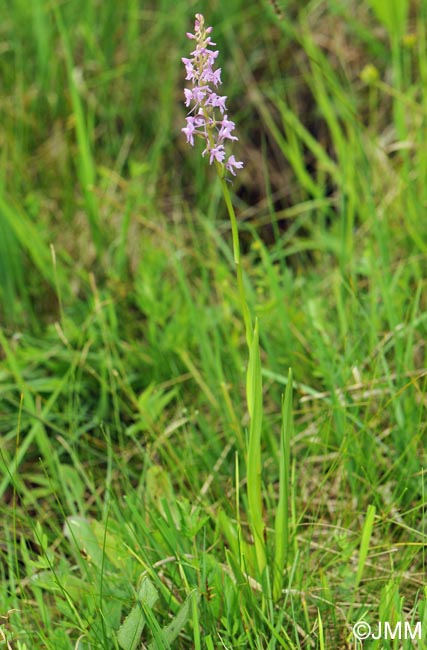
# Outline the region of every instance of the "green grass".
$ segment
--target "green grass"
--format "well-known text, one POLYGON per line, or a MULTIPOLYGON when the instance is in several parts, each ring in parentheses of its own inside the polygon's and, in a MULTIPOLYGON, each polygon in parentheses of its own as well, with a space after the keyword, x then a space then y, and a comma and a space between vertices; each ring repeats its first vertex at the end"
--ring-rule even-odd
POLYGON ((214 3, 204 16, 214 30, 230 116, 237 124, 236 158, 246 165, 229 189, 238 220, 243 287, 258 335, 249 339, 241 315, 241 288, 236 281, 233 236, 218 179, 200 155, 185 144, 182 57, 186 55, 196 7, 170 2, 15 1, 1 22, 0 295, 0 647, 33 650, 174 648, 327 649, 362 648, 351 632, 356 621, 422 624, 423 640, 366 639, 364 649, 427 648, 425 443, 426 419, 427 150, 427 2, 296 2, 214 3))

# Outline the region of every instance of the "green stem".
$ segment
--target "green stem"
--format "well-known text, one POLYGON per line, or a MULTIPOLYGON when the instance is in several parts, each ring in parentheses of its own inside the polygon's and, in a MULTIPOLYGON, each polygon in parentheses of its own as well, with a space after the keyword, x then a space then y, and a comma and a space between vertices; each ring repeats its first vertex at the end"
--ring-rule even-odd
POLYGON ((244 320, 246 335, 246 340, 248 348, 250 351, 253 334, 253 328, 252 321, 245 293, 241 263, 239 238, 237 221, 233 205, 231 199, 226 180, 225 180, 222 175, 221 180, 222 189, 230 220, 232 232, 233 252, 236 269, 238 288, 242 314, 244 320))
POLYGON ((233 250, 241 309, 244 321, 249 358, 246 380, 246 390, 247 404, 250 420, 248 446, 246 460, 248 507, 249 523, 254 540, 256 562, 260 576, 264 573, 267 563, 265 535, 265 526, 263 518, 262 489, 261 473, 262 469, 261 450, 262 420, 263 411, 262 400, 262 386, 261 363, 259 345, 258 324, 256 319, 254 328, 245 293, 241 263, 238 227, 236 217, 227 184, 224 175, 222 165, 217 164, 217 170, 221 180, 222 189, 230 220, 232 232, 233 250))

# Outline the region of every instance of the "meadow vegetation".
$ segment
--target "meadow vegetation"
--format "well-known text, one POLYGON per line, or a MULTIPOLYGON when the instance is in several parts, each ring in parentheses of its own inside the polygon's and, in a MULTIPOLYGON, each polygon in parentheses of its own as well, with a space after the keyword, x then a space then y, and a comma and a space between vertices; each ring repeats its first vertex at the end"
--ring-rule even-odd
POLYGON ((0 647, 16 650, 124 650, 177 648, 326 649, 362 648, 351 628, 358 620, 422 623, 422 640, 366 639, 364 649, 427 648, 426 525, 427 147, 427 1, 398 0, 288 0, 186 2, 154 1, 15 0, 3 13, 0 28, 0 530, 0 647), (233 151, 245 164, 229 187, 239 226, 244 286, 252 314, 257 315, 262 366, 263 414, 261 442, 262 502, 267 568, 260 573, 248 518, 247 467, 249 420, 244 388, 248 357, 233 258, 232 235, 219 179, 205 160, 185 143, 184 69, 182 63, 197 10, 214 26, 226 102, 239 139, 233 151), (274 576, 277 548, 285 550, 279 584, 274 576), (278 527, 278 503, 287 517, 278 527))

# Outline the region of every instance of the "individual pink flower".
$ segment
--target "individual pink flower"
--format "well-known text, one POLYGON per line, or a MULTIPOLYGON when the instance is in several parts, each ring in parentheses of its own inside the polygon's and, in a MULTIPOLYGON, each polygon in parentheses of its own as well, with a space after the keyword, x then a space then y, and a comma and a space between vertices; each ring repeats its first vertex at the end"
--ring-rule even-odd
POLYGON ((225 165, 226 169, 230 171, 235 177, 237 173, 233 170, 237 169, 241 169, 243 166, 243 162, 237 162, 235 159, 234 155, 230 155, 232 156, 229 156, 228 160, 225 165))
POLYGON ((209 153, 210 158, 209 159, 210 164, 212 164, 213 160, 217 160, 219 162, 223 162, 224 159, 226 154, 225 153, 224 147, 221 143, 209 148, 208 147, 201 153, 204 157, 205 153, 209 153))

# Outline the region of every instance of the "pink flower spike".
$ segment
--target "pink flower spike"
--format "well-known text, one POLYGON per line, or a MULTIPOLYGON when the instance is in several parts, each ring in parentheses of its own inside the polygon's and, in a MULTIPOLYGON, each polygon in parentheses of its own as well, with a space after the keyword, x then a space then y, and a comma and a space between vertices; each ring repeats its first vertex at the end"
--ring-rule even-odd
POLYGON ((236 177, 236 170, 243 168, 243 162, 238 162, 233 155, 227 156, 224 144, 225 140, 238 141, 237 137, 232 134, 235 128, 235 123, 228 119, 226 103, 227 97, 218 95, 215 91, 217 86, 221 84, 221 68, 214 68, 219 51, 212 49, 215 45, 210 36, 213 27, 205 27, 203 14, 195 14, 194 34, 187 33, 188 38, 195 41, 195 48, 191 53, 191 58, 182 57, 182 61, 186 70, 186 80, 191 82, 191 87, 184 90, 185 104, 189 111, 186 121, 187 125, 182 130, 189 144, 194 147, 194 134, 205 140, 205 148, 201 155, 209 154, 209 162, 212 166, 214 161, 223 165, 227 171, 236 177))

